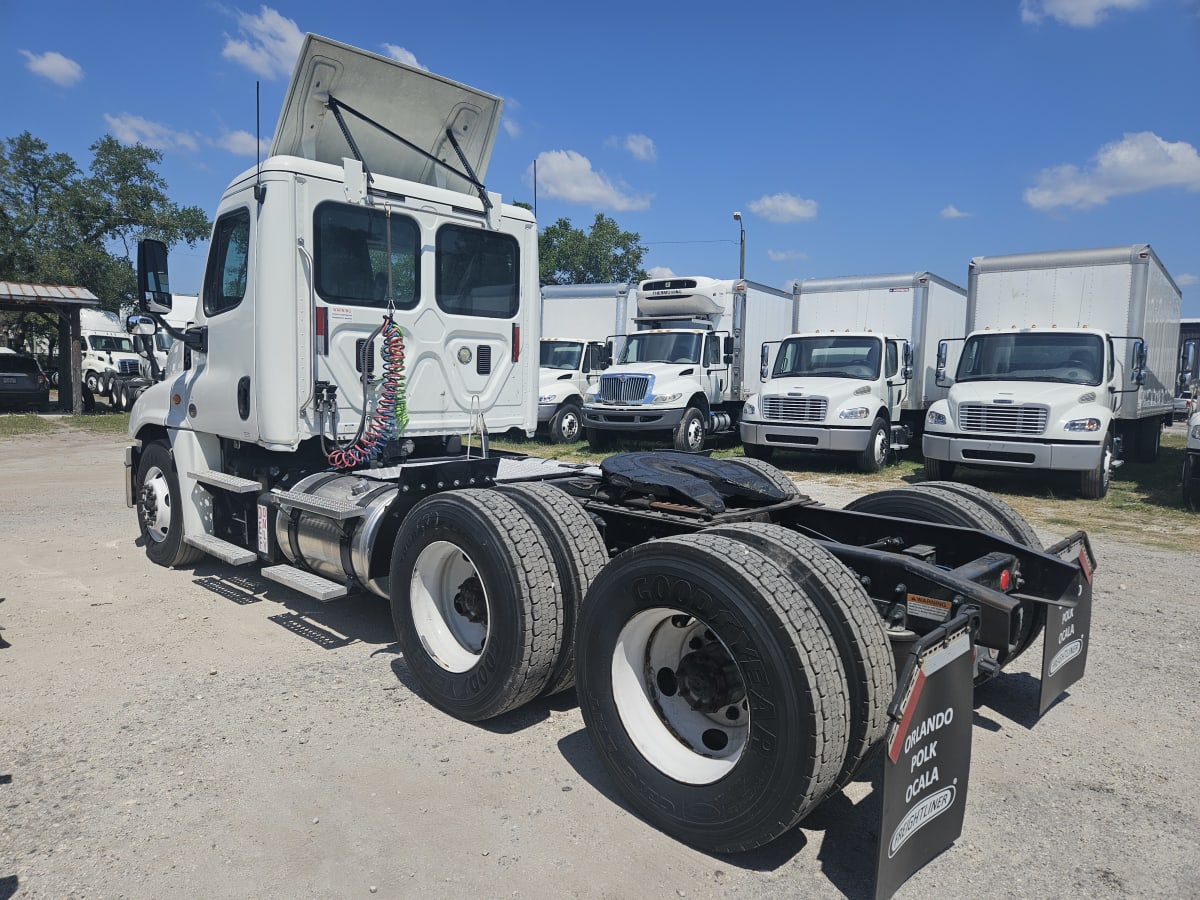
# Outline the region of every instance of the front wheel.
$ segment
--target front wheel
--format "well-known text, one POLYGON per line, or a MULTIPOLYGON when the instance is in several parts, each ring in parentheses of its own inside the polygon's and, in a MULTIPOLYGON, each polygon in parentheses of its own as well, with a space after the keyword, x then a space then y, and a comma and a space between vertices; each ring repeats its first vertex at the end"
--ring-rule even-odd
POLYGON ((926 479, 930 481, 948 481, 952 478, 956 465, 953 461, 936 459, 928 457, 924 457, 923 462, 924 470, 926 479))
POLYGON ((580 407, 573 403, 567 402, 559 409, 549 421, 549 433, 552 443, 558 444, 575 443, 579 441, 582 433, 582 421, 580 407))
POLYGON ((1080 494, 1085 499, 1101 499, 1107 495, 1110 482, 1113 457, 1113 443, 1111 435, 1107 435, 1103 443, 1101 456, 1096 468, 1080 473, 1080 494))
POLYGON ((197 562, 204 553, 184 542, 183 511, 178 475, 169 445, 164 441, 156 441, 146 446, 141 456, 137 477, 136 505, 141 533, 148 558, 156 564, 166 567, 177 567, 197 562))
POLYGON ((84 385, 89 392, 95 394, 100 392, 101 383, 101 379, 99 374, 93 371, 87 371, 84 376, 84 385))
POLYGON ((600 451, 608 449, 611 443, 611 433, 604 430, 590 427, 586 427, 584 431, 590 449, 594 451, 600 451))
POLYGON ((823 618, 786 571, 753 546, 721 536, 699 533, 647 542, 622 553, 602 570, 584 601, 577 630, 577 689, 588 734, 607 770, 629 804, 652 825, 706 852, 736 852, 762 846, 791 828, 833 789, 846 757, 849 708, 845 675, 823 618))
POLYGON ((1184 459, 1181 475, 1182 481, 1182 497, 1184 505, 1195 510, 1200 510, 1200 465, 1197 464, 1198 458, 1194 453, 1188 453, 1184 459))
POLYGON ((674 430, 673 435, 673 442, 674 450, 697 453, 703 450, 705 441, 705 424, 703 412, 695 407, 689 407, 674 430))
POLYGON ((857 458, 857 468, 862 472, 870 474, 878 472, 886 465, 888 453, 890 448, 890 424, 884 417, 877 417, 873 423, 868 438, 867 445, 857 458))
POLYGON ((773 457, 775 448, 766 445, 750 444, 743 444, 744 455, 749 458, 764 461, 770 461, 773 457))

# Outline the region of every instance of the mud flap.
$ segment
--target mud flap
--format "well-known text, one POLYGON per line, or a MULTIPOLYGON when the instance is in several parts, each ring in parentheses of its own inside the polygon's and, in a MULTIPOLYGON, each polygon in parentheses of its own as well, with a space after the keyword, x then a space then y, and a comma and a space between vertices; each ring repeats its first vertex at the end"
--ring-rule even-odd
POLYGON ((1045 551, 1061 558, 1076 561, 1080 570, 1073 585, 1075 596, 1062 598, 1063 603, 1047 605, 1039 705, 1039 716, 1045 713, 1069 687, 1084 675, 1090 638, 1092 594, 1092 579, 1096 563, 1085 534, 1079 532, 1045 551))
POLYGON ((882 814, 874 896, 878 900, 890 897, 909 877, 959 838, 964 818, 971 753, 973 714, 973 635, 978 627, 978 613, 964 612, 915 643, 899 680, 897 692, 888 711, 891 720, 885 741, 882 814))

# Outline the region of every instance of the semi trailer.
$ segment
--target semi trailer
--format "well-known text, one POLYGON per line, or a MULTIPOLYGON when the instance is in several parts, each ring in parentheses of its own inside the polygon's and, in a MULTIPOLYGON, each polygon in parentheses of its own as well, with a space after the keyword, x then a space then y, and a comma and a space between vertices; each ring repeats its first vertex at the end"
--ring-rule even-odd
MULTIPOLYGON (((820 506, 770 464, 668 451, 619 454, 585 467, 491 451, 481 438, 489 427, 533 427, 538 295, 535 222, 482 185, 501 102, 482 91, 310 34, 304 40, 269 158, 233 181, 218 208, 195 322, 179 335, 181 366, 140 396, 131 415, 126 490, 151 562, 177 568, 209 555, 231 566, 260 566, 261 575, 324 602, 352 594, 388 603, 407 668, 424 699, 462 721, 483 721, 574 685, 595 751, 636 813, 681 841, 711 852, 736 852, 772 842, 857 775, 882 748, 885 788, 876 896, 884 896, 957 837, 965 808, 973 685, 995 677, 1044 633, 1040 712, 1084 673, 1095 560, 1083 531, 1045 548, 1020 516, 996 497, 959 485, 922 485, 868 495, 840 510, 820 506)), ((139 305, 155 325, 171 304, 165 245, 147 240, 139 246, 139 305)))

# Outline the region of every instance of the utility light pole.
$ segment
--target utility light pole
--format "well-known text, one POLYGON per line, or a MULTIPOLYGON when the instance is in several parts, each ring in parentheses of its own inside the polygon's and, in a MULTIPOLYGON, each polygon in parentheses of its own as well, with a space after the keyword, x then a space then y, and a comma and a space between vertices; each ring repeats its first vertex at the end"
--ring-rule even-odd
POLYGON ((739 223, 740 238, 739 245, 740 249, 739 256, 739 279, 744 281, 745 267, 745 231, 742 219, 742 215, 740 211, 735 211, 733 215, 734 220, 739 223))

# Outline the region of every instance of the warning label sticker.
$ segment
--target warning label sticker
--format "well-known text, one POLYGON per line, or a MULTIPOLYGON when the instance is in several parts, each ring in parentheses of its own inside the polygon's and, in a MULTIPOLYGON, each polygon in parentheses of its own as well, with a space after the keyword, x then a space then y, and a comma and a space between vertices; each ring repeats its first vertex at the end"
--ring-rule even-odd
POLYGON ((909 615, 916 616, 941 622, 946 620, 950 616, 951 602, 910 593, 907 597, 907 611, 909 615))

